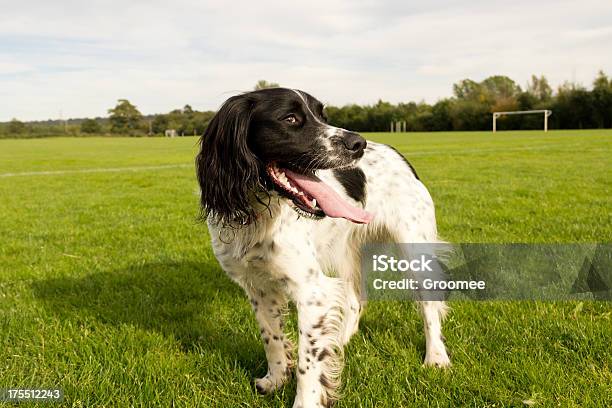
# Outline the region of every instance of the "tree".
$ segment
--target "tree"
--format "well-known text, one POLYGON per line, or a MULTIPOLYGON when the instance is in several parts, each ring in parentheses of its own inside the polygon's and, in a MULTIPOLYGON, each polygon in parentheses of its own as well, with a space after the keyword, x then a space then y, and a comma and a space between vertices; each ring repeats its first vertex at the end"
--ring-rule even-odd
POLYGON ((101 133, 102 131, 102 127, 99 122, 94 119, 86 119, 81 123, 80 130, 82 133, 93 134, 101 133))
POLYGON ((254 90, 258 90, 272 88, 278 88, 280 84, 272 82, 268 82, 265 80, 259 80, 256 84, 254 88, 254 90))
POLYGON ((598 74, 593 83, 593 86, 594 90, 597 89, 610 89, 612 86, 612 77, 610 80, 607 76, 601 69, 598 73, 598 74))
POLYGON ((512 79, 506 76, 496 75, 487 78, 481 82, 481 86, 484 88, 489 100, 493 101, 496 103, 500 100, 506 100, 516 98, 521 91, 520 86, 515 83, 512 79))
POLYGON ((594 125, 592 99, 592 93, 588 91, 582 86, 578 84, 570 82, 566 82, 559 87, 553 107, 555 122, 555 127, 563 129, 575 129, 592 128, 594 125))
POLYGON ((485 130, 490 128, 490 109, 487 105, 477 101, 457 101, 451 105, 450 115, 452 119, 453 126, 453 130, 485 130))
POLYGON ((167 115, 161 114, 156 114, 152 122, 152 130, 154 134, 164 134, 167 129, 169 129, 168 124, 168 119, 167 115))
POLYGON ((22 122, 15 118, 8 123, 6 130, 9 135, 14 134, 20 134, 25 133, 27 129, 26 125, 22 122))
POLYGON ((111 132, 121 134, 129 134, 131 135, 136 133, 141 125, 142 115, 135 106, 125 99, 119 99, 117 104, 114 108, 107 110, 110 115, 109 119, 111 124, 111 132))
POLYGON ((612 127, 612 80, 607 77, 603 71, 599 71, 598 75, 593 83, 592 97, 594 121, 597 127, 602 128, 608 128, 612 127))
POLYGON ((546 101, 551 99, 553 91, 544 75, 541 75, 538 79, 538 77, 532 74, 531 81, 527 86, 527 92, 532 95, 540 101, 546 101))
POLYGON ((209 111, 205 111, 203 112, 195 112, 193 119, 195 129, 197 134, 202 135, 205 131, 208 126, 209 122, 211 121, 215 114, 215 112, 209 111))
POLYGON ((428 130, 437 131, 448 131, 453 130, 452 125, 452 117, 451 113, 452 105, 452 100, 448 99, 444 99, 437 102, 432 108, 432 118, 431 122, 432 128, 428 130))
POLYGON ((482 86, 478 83, 470 79, 465 79, 453 85, 453 92, 456 98, 460 99, 473 100, 479 100, 483 95, 483 91, 482 86))

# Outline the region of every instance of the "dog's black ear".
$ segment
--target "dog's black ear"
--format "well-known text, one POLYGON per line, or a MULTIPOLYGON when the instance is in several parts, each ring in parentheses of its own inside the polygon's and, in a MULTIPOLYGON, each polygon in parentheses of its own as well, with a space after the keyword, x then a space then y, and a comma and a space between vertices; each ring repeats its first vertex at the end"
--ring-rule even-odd
POLYGON ((249 224, 255 220, 255 211, 252 205, 253 193, 260 184, 260 162, 248 146, 247 140, 252 113, 255 101, 246 95, 239 95, 231 98, 226 101, 211 121, 200 141, 200 151, 196 158, 196 170, 201 192, 201 204, 204 214, 216 217, 218 221, 225 223, 249 224))

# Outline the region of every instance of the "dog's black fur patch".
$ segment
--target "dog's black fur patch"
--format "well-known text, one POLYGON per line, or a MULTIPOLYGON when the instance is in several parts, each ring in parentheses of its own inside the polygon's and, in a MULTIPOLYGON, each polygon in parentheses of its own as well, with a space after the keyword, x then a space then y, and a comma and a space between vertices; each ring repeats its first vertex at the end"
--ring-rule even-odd
POLYGON ((366 201, 366 191, 365 187, 366 183, 366 177, 363 171, 358 167, 353 167, 355 168, 339 169, 333 170, 334 175, 341 184, 349 197, 365 205, 366 201))

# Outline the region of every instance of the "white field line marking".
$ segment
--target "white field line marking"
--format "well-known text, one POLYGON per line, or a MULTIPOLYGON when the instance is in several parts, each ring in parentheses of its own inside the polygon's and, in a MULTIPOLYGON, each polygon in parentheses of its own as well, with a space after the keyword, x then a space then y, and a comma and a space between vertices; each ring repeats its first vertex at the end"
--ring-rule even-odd
MULTIPOLYGON (((174 164, 172 165, 146 166, 111 168, 96 168, 67 170, 45 171, 22 172, 14 173, 0 173, 0 177, 38 176, 39 175, 59 175, 70 174, 93 173, 120 172, 128 172, 177 168, 185 168, 193 166, 192 164, 174 164)), ((445 154, 449 155, 467 153, 493 152, 497 151, 501 152, 518 151, 528 151, 547 150, 551 148, 564 147, 578 147, 584 145, 578 144, 569 145, 567 144, 544 144, 536 146, 532 146, 501 148, 466 149, 456 150, 451 149, 445 150, 439 150, 407 151, 405 156, 419 156, 438 155, 445 154)), ((589 149, 589 151, 604 151, 601 149, 589 149)))
POLYGON ((148 166, 118 167, 120 168, 93 168, 83 169, 63 170, 41 171, 6 173, 0 173, 0 177, 13 177, 28 176, 51 175, 77 174, 92 173, 102 173, 131 172, 153 170, 157 170, 177 168, 183 168, 192 167, 192 164, 172 164, 168 165, 148 166))

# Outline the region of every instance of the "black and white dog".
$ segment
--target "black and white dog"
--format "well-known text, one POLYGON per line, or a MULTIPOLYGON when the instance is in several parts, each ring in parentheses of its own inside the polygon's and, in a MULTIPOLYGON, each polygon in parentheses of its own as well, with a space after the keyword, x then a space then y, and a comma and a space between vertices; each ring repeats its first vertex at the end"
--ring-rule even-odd
MULTIPOLYGON (((394 149, 385 145, 366 141, 358 133, 327 125, 322 103, 307 93, 293 89, 276 88, 250 92, 232 97, 225 102, 211 122, 201 140, 201 150, 196 159, 197 175, 201 189, 201 204, 206 216, 215 255, 225 272, 245 290, 252 304, 261 332, 268 364, 268 375, 255 381, 258 392, 268 393, 282 386, 290 377, 294 366, 297 371, 297 392, 294 407, 310 407, 329 406, 335 398, 342 366, 342 349, 357 329, 362 308, 360 292, 360 247, 371 240, 384 240, 403 243, 438 242, 434 208, 431 197, 409 163, 394 149), (289 299, 295 303, 298 314, 299 337, 297 366, 293 361, 293 346, 283 331, 283 315, 289 299)), ((420 302, 426 337, 425 364, 442 367, 450 364, 441 333, 441 324, 446 308, 443 302, 420 302)))

